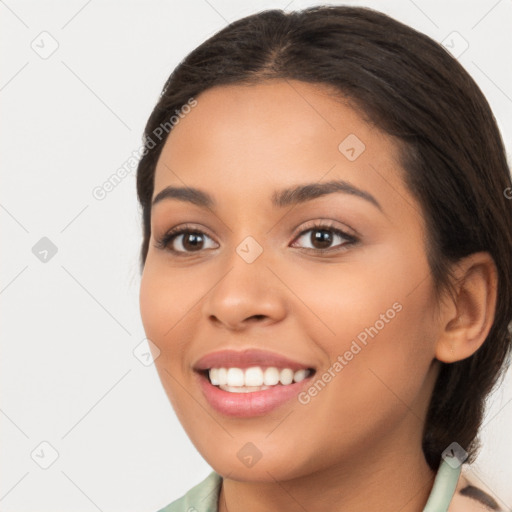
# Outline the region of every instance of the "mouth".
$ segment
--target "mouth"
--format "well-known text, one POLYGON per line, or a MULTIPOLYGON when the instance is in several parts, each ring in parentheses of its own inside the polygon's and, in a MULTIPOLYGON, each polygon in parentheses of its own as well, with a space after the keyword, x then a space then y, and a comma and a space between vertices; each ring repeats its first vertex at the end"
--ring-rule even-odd
POLYGON ((297 405, 294 400, 300 392, 310 385, 316 371, 312 368, 305 368, 293 371, 289 368, 266 367, 251 367, 244 369, 234 367, 228 368, 221 367, 195 371, 199 385, 206 400, 212 409, 221 414, 228 417, 247 418, 262 416, 287 405, 297 405))
POLYGON ((286 404, 290 405, 299 392, 310 384, 316 369, 307 363, 292 359, 281 354, 256 348, 247 348, 243 350, 227 349, 209 353, 196 361, 192 368, 205 398, 212 409, 224 415, 234 417, 245 417, 260 416, 286 404))
POLYGON ((229 368, 221 367, 212 368, 198 371, 210 384, 224 391, 234 393, 252 393, 265 390, 270 389, 276 386, 289 386, 309 378, 315 373, 315 369, 311 368, 303 368, 296 370, 289 368, 280 368, 273 366, 264 367, 262 366, 254 366, 247 368, 241 368, 233 367, 229 368))

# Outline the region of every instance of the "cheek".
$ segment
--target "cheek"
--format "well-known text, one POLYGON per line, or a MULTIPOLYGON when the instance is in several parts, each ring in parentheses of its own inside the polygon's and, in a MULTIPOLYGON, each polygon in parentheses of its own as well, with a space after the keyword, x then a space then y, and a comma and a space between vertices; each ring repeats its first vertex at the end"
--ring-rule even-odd
POLYGON ((424 279, 429 275, 427 262, 422 254, 414 255, 396 249, 388 254, 382 254, 371 262, 363 258, 346 265, 332 266, 332 270, 314 275, 302 272, 302 280, 298 286, 299 293, 307 299, 307 305, 315 316, 309 313, 302 318, 302 327, 322 350, 326 356, 326 372, 331 366, 334 374, 332 389, 336 396, 343 396, 344 407, 349 407, 355 412, 362 407, 379 407, 379 401, 386 393, 391 401, 395 400, 392 389, 407 403, 413 403, 423 384, 435 354, 435 326, 432 321, 433 293, 430 279, 424 279))
MULTIPOLYGON (((424 278, 429 275, 428 266, 423 254, 414 252, 409 248, 388 244, 384 246, 361 251, 347 256, 343 263, 330 265, 303 266, 294 272, 294 284, 297 295, 308 308, 307 320, 310 324, 316 321, 321 335, 328 341, 328 348, 334 348, 343 340, 349 340, 376 325, 379 332, 387 329, 400 316, 402 320, 404 316, 410 319, 411 327, 422 328, 418 323, 425 317, 431 304, 430 280, 424 278)), ((407 326, 405 321, 401 327, 407 326)))
POLYGON ((154 269, 148 256, 141 281, 139 296, 140 313, 146 336, 151 339, 156 343, 165 333, 165 325, 168 323, 166 319, 168 313, 164 305, 168 303, 169 289, 163 285, 163 280, 157 278, 157 273, 154 269))
POLYGON ((146 336, 157 347, 158 355, 153 361, 164 387, 174 407, 177 408, 176 398, 180 391, 180 387, 176 381, 177 377, 187 370, 189 362, 186 356, 186 346, 191 334, 183 329, 190 317, 194 315, 194 309, 190 307, 195 302, 187 297, 192 294, 190 287, 184 286, 179 279, 172 278, 170 271, 157 262, 151 261, 149 254, 141 281, 139 299, 141 318, 146 336))
POLYGON ((156 257, 152 257, 150 252, 148 256, 141 280, 139 302, 141 317, 146 334, 148 338, 154 338, 155 343, 159 342, 165 346, 173 339, 175 332, 179 329, 180 323, 188 314, 193 313, 192 307, 197 298, 198 289, 190 284, 190 276, 183 272, 173 271, 156 257))
POLYGON ((167 395, 180 421, 185 421, 186 416, 183 404, 187 404, 187 397, 183 396, 183 386, 179 384, 183 380, 182 373, 185 362, 183 351, 185 337, 180 332, 181 325, 180 321, 186 313, 184 308, 186 288, 181 287, 179 282, 169 278, 169 271, 157 262, 153 261, 149 253, 141 280, 139 297, 140 313, 146 337, 154 343, 159 351, 154 363, 160 379, 167 395))

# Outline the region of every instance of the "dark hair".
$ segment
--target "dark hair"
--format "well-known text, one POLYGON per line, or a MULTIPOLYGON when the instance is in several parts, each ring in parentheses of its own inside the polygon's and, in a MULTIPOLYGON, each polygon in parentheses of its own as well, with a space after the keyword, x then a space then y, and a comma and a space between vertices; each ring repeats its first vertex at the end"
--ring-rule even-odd
POLYGON ((508 326, 512 316, 512 202, 505 197, 512 188, 503 142, 488 102, 470 75, 442 46, 423 34, 382 13, 368 8, 320 5, 299 11, 266 10, 233 22, 204 42, 187 56, 170 75, 145 128, 144 137, 145 148, 137 171, 137 190, 143 217, 143 239, 140 265, 144 267, 151 233, 150 220, 155 170, 166 137, 153 137, 189 99, 214 86, 232 84, 255 84, 272 78, 291 79, 324 85, 339 93, 340 98, 347 98, 365 119, 396 139, 405 182, 420 204, 427 226, 427 255, 436 291, 450 290, 453 283, 450 264, 474 252, 487 251, 493 257, 498 273, 497 309, 492 327, 482 347, 469 358, 450 364, 442 363, 431 400, 424 428, 423 450, 430 468, 437 469, 444 449, 456 440, 469 454, 468 463, 474 460, 478 447, 477 434, 483 418, 485 399, 497 382, 510 355, 511 337, 508 326))

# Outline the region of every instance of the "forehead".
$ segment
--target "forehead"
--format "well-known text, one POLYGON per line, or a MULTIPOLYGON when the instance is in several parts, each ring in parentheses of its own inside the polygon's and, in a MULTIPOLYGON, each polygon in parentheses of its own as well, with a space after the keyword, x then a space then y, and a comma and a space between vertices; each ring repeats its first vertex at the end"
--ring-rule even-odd
POLYGON ((377 189, 385 179, 394 188, 403 188, 397 168, 398 146, 394 140, 363 119, 358 111, 350 106, 342 95, 335 96, 333 90, 322 84, 313 84, 290 80, 272 80, 254 85, 234 85, 214 87, 203 92, 196 99, 198 104, 187 112, 173 128, 165 144, 156 168, 154 196, 167 185, 206 187, 218 192, 231 190, 240 193, 254 193, 277 184, 288 186, 301 182, 319 181, 323 179, 345 179, 360 187, 367 186, 372 179, 377 189))

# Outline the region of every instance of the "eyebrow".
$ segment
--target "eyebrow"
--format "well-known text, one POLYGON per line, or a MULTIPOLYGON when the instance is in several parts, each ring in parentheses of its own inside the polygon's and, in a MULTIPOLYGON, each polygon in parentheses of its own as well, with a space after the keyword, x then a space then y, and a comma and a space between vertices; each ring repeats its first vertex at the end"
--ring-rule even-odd
MULTIPOLYGON (((272 205, 278 208, 281 208, 306 202, 322 196, 334 193, 343 193, 356 196, 369 202, 382 211, 380 203, 369 193, 343 180, 333 180, 328 182, 303 184, 277 191, 272 194, 272 205)), ((152 203, 152 206, 166 199, 173 199, 191 203, 198 206, 208 208, 215 208, 216 202, 213 197, 208 193, 199 189, 190 187, 178 187, 168 186, 159 192, 155 197, 152 203)))
POLYGON ((459 491, 459 494, 463 495, 478 501, 492 510, 501 510, 499 506, 495 500, 491 496, 480 489, 472 485, 469 485, 459 491))

